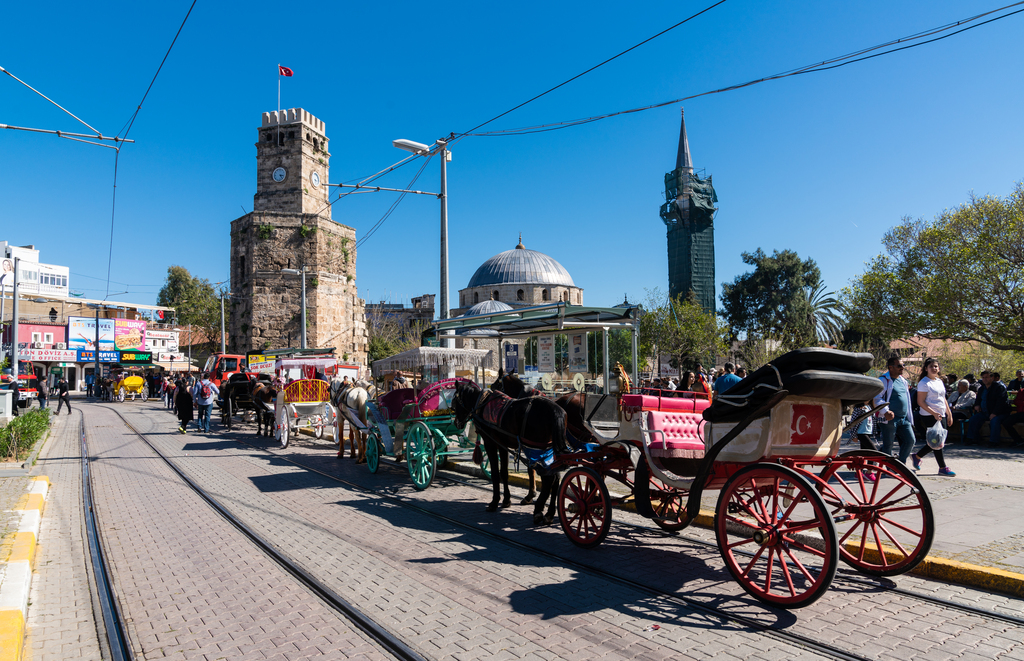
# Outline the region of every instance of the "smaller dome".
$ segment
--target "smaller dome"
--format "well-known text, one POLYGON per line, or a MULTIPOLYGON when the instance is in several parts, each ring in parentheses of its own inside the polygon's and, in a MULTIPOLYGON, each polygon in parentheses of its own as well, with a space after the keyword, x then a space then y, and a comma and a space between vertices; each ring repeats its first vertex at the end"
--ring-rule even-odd
POLYGON ((476 316, 486 314, 492 314, 512 310, 514 309, 507 304, 496 300, 487 300, 471 306, 462 316, 467 317, 476 316))

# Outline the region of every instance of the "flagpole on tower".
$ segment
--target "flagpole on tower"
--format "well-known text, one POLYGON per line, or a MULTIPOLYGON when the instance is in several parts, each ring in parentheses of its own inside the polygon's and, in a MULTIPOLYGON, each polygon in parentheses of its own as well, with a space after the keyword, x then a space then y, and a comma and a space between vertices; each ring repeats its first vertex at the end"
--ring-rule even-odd
POLYGON ((278 147, 280 144, 280 100, 281 78, 281 66, 279 63, 278 68, 279 68, 277 77, 278 83, 278 91, 277 114, 278 129, 277 132, 277 141, 278 147))

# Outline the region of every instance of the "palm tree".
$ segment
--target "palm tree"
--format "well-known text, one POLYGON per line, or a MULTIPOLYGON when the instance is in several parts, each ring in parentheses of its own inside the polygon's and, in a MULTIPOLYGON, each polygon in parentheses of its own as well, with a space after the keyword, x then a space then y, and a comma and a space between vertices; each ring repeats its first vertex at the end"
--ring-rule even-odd
POLYGON ((806 287, 804 291, 806 296, 808 323, 819 340, 826 344, 838 344, 842 336, 842 330, 846 325, 846 321, 841 315, 841 307, 833 292, 825 292, 825 286, 822 282, 810 287, 806 287))

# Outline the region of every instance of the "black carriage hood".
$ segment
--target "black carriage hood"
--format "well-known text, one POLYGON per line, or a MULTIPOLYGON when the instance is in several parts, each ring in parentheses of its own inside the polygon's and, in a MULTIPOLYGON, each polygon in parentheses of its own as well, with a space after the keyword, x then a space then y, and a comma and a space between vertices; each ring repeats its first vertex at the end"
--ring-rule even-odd
POLYGON ((872 399, 883 390, 880 379, 863 374, 871 368, 874 357, 869 353, 853 353, 833 349, 812 347, 794 350, 783 355, 752 373, 728 390, 726 394, 718 396, 703 413, 704 420, 714 423, 739 422, 773 396, 778 390, 783 389, 794 395, 840 399, 844 405, 858 403, 872 399))

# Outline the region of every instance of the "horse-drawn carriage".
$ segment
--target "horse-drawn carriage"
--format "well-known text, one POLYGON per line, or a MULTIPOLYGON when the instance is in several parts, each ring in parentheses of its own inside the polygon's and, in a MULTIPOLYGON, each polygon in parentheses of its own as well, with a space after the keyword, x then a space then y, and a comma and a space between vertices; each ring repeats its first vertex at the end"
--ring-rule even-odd
POLYGON ((114 375, 112 379, 113 397, 116 402, 123 402, 127 399, 134 401, 138 396, 144 402, 148 400, 150 394, 147 381, 142 369, 138 367, 126 367, 119 373, 114 375))
MULTIPOLYGON (((418 490, 426 489, 432 482, 437 469, 445 464, 450 457, 473 453, 475 441, 471 440, 467 424, 456 425, 452 402, 458 383, 473 383, 465 378, 443 378, 425 387, 399 388, 379 394, 375 401, 367 401, 365 429, 367 433, 366 462, 371 472, 377 472, 381 456, 389 456, 406 460, 411 481, 418 490)), ((419 347, 373 363, 373 374, 378 375, 405 368, 425 371, 431 366, 451 369, 460 368, 484 368, 490 364, 491 351, 480 349, 455 349, 419 347)))
MULTIPOLYGON (((713 523, 722 558, 733 577, 755 598, 776 606, 794 609, 814 602, 829 587, 840 559, 862 572, 886 577, 908 571, 925 559, 935 528, 929 500, 917 477, 899 461, 883 453, 859 450, 838 454, 846 406, 870 399, 882 389, 878 380, 865 375, 873 357, 825 349, 802 349, 785 355, 753 373, 711 404, 702 393, 679 396, 633 393, 584 394, 563 400, 563 409, 552 402, 533 404, 534 417, 547 416, 555 423, 532 424, 527 400, 499 401, 506 415, 487 418, 488 399, 501 400, 503 395, 461 383, 452 402, 457 426, 472 420, 489 448, 494 476, 494 499, 488 509, 497 507, 499 492, 496 448, 524 454, 529 462, 548 478, 533 517, 539 523, 546 495, 552 495, 563 531, 574 544, 587 548, 599 545, 609 532, 613 505, 632 499, 638 512, 670 531, 684 528, 698 516, 704 490, 720 490, 713 523), (561 442, 550 434, 547 448, 537 440, 574 415, 588 433, 586 443, 561 442), (624 483, 631 493, 613 500, 605 483, 608 478, 624 483), (555 491, 552 475, 565 471, 555 491), (563 410, 560 423, 554 410, 563 410)), ((570 327, 561 310, 560 328, 570 327)), ((452 322, 440 322, 439 329, 451 327, 452 322)), ((610 383, 607 362, 604 383, 610 383)))
POLYGON ((318 440, 323 437, 324 428, 334 428, 335 440, 340 439, 340 420, 337 410, 331 402, 329 383, 317 376, 336 366, 336 358, 320 356, 302 356, 298 357, 278 358, 275 364, 275 373, 278 379, 286 383, 277 390, 274 411, 276 437, 280 442, 282 448, 287 447, 291 436, 297 434, 302 428, 311 429, 318 440))
MULTIPOLYGON (((258 423, 257 434, 260 434, 273 407, 274 393, 270 375, 245 372, 233 373, 220 384, 218 404, 221 414, 221 424, 231 431, 235 416, 240 416, 246 421, 254 420, 258 423)), ((271 426, 267 425, 268 433, 271 426)))

